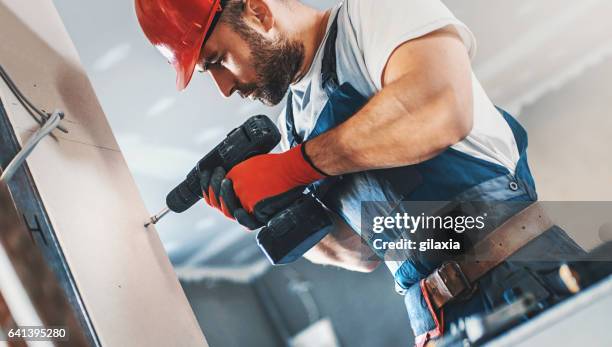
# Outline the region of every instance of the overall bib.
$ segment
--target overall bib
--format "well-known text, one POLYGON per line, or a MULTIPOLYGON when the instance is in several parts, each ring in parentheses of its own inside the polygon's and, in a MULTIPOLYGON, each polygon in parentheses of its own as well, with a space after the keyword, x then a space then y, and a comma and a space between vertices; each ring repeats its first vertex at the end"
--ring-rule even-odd
MULTIPOLYGON (((392 214, 386 204, 361 204, 370 201, 396 202, 408 201, 524 201, 525 205, 537 200, 535 186, 527 161, 527 134, 518 122, 503 110, 499 110, 510 127, 516 140, 520 157, 514 174, 506 168, 450 148, 433 158, 415 165, 356 173, 330 178, 314 184, 310 187, 327 208, 337 214, 355 231, 361 234, 361 220, 370 220, 374 216, 384 216, 392 214)), ((537 299, 546 305, 565 294, 563 290, 547 284, 545 275, 539 275, 557 264, 551 261, 513 263, 511 257, 479 280, 478 289, 467 299, 459 303, 451 303, 438 312, 433 309, 426 294, 421 287, 420 281, 432 272, 444 259, 427 259, 408 255, 406 259, 385 261, 394 276, 397 291, 405 296, 405 302, 417 344, 423 344, 430 338, 443 333, 444 325, 470 314, 489 311, 496 306, 512 300, 519 290, 535 292, 537 299)), ((321 112, 312 131, 306 139, 301 138, 295 127, 292 106, 292 94, 289 92, 285 118, 289 144, 293 146, 315 137, 343 122, 357 112, 368 100, 348 82, 340 83, 336 73, 336 51, 337 17, 331 25, 324 47, 321 73, 322 81, 328 100, 321 112)), ((559 228, 554 227, 516 253, 533 253, 554 250, 558 253, 582 253, 581 249, 559 228)), ((500 215, 500 222, 517 212, 510 210, 500 215)), ((368 244, 372 242, 371 236, 361 235, 368 244)))

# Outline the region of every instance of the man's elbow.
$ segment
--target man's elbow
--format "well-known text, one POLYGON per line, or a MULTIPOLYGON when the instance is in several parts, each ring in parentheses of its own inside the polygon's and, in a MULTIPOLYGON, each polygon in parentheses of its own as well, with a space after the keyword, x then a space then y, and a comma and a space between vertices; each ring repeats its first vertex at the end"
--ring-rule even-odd
POLYGON ((365 273, 373 272, 380 264, 380 260, 366 260, 360 252, 355 252, 339 251, 333 247, 329 247, 323 243, 319 243, 314 247, 304 254, 304 258, 315 264, 324 265, 330 265, 346 269, 346 270, 365 273))
POLYGON ((338 259, 337 261, 328 263, 330 265, 334 265, 345 269, 351 271, 363 273, 371 273, 377 269, 381 262, 378 260, 369 261, 371 260, 353 259, 355 258, 348 259, 338 259))
POLYGON ((354 271, 365 273, 370 273, 376 270, 380 264, 381 263, 378 259, 374 261, 362 261, 357 264, 355 264, 355 268, 354 271))

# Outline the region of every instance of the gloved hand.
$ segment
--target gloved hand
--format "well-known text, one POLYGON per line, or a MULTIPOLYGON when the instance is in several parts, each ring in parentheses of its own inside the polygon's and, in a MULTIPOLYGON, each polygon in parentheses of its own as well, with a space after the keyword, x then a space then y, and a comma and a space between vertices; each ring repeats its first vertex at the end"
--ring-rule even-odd
POLYGON ((266 154, 253 157, 235 166, 226 177, 224 168, 218 167, 211 171, 206 170, 200 173, 200 183, 205 201, 211 206, 218 209, 227 217, 235 220, 245 227, 251 230, 259 228, 267 223, 269 219, 295 201, 302 193, 305 185, 309 184, 326 176, 314 168, 307 160, 302 145, 298 146, 286 152, 278 154, 266 154), (238 181, 237 190, 232 180, 238 181))
POLYGON ((239 201, 245 212, 255 216, 258 221, 265 223, 274 214, 291 203, 301 194, 305 186, 327 176, 311 165, 304 151, 303 143, 285 152, 260 155, 251 158, 237 165, 225 177, 231 182, 222 184, 225 188, 223 194, 225 201, 235 207, 239 201), (233 196, 237 197, 237 201, 231 201, 233 196))
POLYGON ((219 210, 227 217, 234 220, 234 216, 230 214, 225 204, 219 197, 221 183, 226 174, 225 170, 221 167, 217 167, 212 170, 204 170, 200 172, 199 171, 200 187, 203 193, 203 197, 207 204, 219 210))
POLYGON ((199 177, 200 181, 200 186, 203 193, 203 197, 207 204, 221 211, 227 217, 236 221, 250 230, 256 230, 264 225, 260 222, 242 208, 232 189, 231 182, 225 179, 226 173, 222 167, 218 167, 213 170, 205 170, 201 172, 199 177))

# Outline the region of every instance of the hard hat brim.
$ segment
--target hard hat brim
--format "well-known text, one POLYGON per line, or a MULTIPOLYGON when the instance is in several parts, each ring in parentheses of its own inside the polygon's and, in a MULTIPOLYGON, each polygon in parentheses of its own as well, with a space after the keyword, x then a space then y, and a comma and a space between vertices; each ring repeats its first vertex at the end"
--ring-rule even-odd
POLYGON ((206 34, 211 30, 214 30, 214 27, 211 27, 216 16, 220 15, 221 9, 220 4, 220 0, 215 0, 212 6, 213 9, 212 14, 208 19, 203 31, 204 34, 198 39, 192 49, 188 51, 184 51, 182 55, 176 59, 175 64, 173 64, 177 74, 176 81, 176 86, 177 90, 182 91, 187 87, 191 80, 193 75, 206 39, 206 38, 211 36, 206 34))
MULTIPOLYGON (((177 90, 182 91, 187 87, 191 80, 193 75, 200 56, 201 49, 197 49, 189 52, 185 52, 184 56, 179 58, 174 65, 177 74, 176 79, 176 86, 177 90)), ((198 47, 202 47, 204 41, 204 37, 202 39, 198 47)))

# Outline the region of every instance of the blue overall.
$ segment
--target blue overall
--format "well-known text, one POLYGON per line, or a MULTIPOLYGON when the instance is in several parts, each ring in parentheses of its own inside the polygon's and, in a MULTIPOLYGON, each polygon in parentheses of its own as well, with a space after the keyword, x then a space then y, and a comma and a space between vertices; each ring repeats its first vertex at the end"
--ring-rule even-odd
MULTIPOLYGON (((466 154, 451 148, 433 158, 415 165, 350 174, 318 182, 311 187, 326 207, 336 213, 357 232, 361 233, 361 221, 376 216, 386 216, 391 211, 381 211, 376 204, 361 204, 365 201, 520 201, 531 202, 537 199, 535 186, 527 161, 527 134, 518 122, 504 111, 500 111, 515 136, 520 156, 514 175, 505 167, 466 154)), ((518 282, 527 284, 528 290, 540 292, 539 298, 545 300, 558 295, 537 274, 540 270, 551 267, 548 262, 514 264, 510 259, 492 270, 479 281, 479 289, 467 300, 460 303, 445 305, 443 317, 432 309, 423 293, 419 282, 440 265, 440 261, 433 262, 415 257, 409 257, 391 267, 399 293, 405 294, 405 301, 414 334, 421 340, 441 334, 444 324, 473 313, 488 311, 504 302, 511 301, 518 282)), ((292 96, 290 92, 286 109, 286 124, 289 143, 292 147, 306 140, 311 139, 343 122, 357 112, 368 100, 348 82, 340 84, 336 72, 335 46, 336 30, 336 20, 333 21, 325 46, 321 72, 324 89, 329 99, 320 114, 313 129, 307 139, 302 139, 295 128, 292 106, 292 96)), ((553 246, 560 252, 581 252, 580 248, 560 229, 554 228, 518 252, 536 252, 544 247, 549 251, 553 246)))

